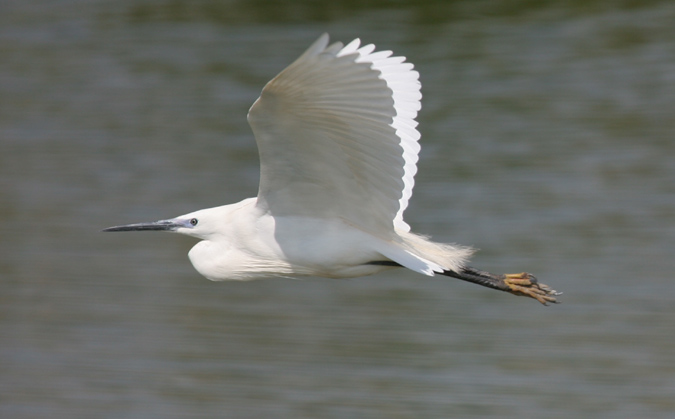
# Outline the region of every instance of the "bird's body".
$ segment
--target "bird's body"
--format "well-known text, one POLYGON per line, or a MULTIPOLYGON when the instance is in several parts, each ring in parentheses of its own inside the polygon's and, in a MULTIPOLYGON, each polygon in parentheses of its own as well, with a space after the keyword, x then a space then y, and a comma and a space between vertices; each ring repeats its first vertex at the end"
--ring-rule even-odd
POLYGON ((247 280, 260 278, 313 276, 344 278, 368 275, 397 267, 404 267, 426 275, 443 274, 520 295, 530 296, 543 303, 554 302, 557 294, 528 274, 496 275, 466 267, 466 262, 473 250, 466 247, 436 243, 412 232, 402 218, 413 189, 420 138, 415 121, 421 98, 418 74, 404 57, 391 57, 391 51, 374 52, 373 44, 359 48, 359 39, 344 47, 339 42, 328 46, 328 35, 323 35, 298 59, 267 84, 249 112, 249 120, 258 144, 261 164, 261 177, 258 196, 235 204, 201 210, 168 220, 112 227, 104 231, 166 230, 201 238, 188 255, 199 273, 212 280, 247 280))
MULTIPOLYGON (((191 261, 200 274, 211 280, 247 280, 280 276, 284 277, 315 276, 339 278, 369 275, 388 268, 386 266, 366 265, 369 261, 383 259, 372 247, 373 237, 349 226, 338 220, 289 216, 276 217, 256 206, 256 199, 250 198, 239 203, 210 209, 218 214, 219 219, 228 220, 222 229, 195 245, 189 254, 191 261)), ((202 214, 196 213, 191 214, 202 222, 202 214)))
POLYGON ((197 219, 201 225, 218 224, 222 226, 214 232, 197 231, 199 225, 185 233, 202 239, 189 253, 190 260, 201 275, 212 280, 246 280, 279 276, 287 277, 314 276, 337 278, 346 278, 370 275, 394 267, 380 262, 396 260, 398 264, 408 263, 416 270, 426 274, 427 265, 435 266, 435 259, 441 264, 443 270, 459 270, 471 250, 431 242, 424 238, 407 232, 400 232, 394 240, 379 238, 340 219, 289 215, 285 216, 275 216, 265 209, 257 205, 257 199, 250 198, 238 203, 198 211, 178 217, 184 219, 197 219), (423 259, 426 255, 426 265, 413 265, 416 258, 423 259))

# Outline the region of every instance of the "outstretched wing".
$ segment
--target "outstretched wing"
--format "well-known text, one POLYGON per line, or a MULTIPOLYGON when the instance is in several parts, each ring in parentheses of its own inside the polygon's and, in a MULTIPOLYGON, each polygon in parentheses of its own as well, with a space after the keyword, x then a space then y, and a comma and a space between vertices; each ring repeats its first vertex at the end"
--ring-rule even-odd
POLYGON ((419 149, 415 118, 420 107, 421 98, 419 76, 410 63, 404 63, 405 57, 391 57, 391 51, 373 52, 375 47, 370 45, 359 48, 360 41, 356 39, 344 47, 339 42, 328 46, 328 35, 324 34, 300 57, 265 86, 260 97, 251 108, 248 117, 259 148, 261 172, 257 206, 263 206, 276 216, 302 216, 324 218, 340 218, 355 226, 382 237, 390 236, 396 230, 410 231, 403 219, 403 213, 412 194, 419 149))

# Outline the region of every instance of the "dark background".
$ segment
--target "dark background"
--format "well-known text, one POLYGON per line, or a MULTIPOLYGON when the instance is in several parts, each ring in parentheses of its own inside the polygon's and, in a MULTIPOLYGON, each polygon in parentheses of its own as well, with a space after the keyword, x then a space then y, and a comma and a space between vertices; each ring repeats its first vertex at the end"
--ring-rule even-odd
POLYGON ((116 1, 0 1, 0 416, 15 418, 380 418, 515 417, 671 418, 675 412, 675 292, 672 281, 675 270, 675 3, 668 1, 353 1, 116 1), (423 146, 415 192, 405 219, 418 232, 481 249, 471 264, 495 272, 529 271, 564 293, 561 305, 550 307, 444 277, 429 278, 401 270, 353 280, 267 280, 245 283, 207 281, 193 270, 186 255, 194 240, 169 234, 101 234, 99 230, 110 225, 158 220, 256 195, 258 176, 257 151, 245 117, 264 84, 305 50, 323 31, 346 43, 355 37, 407 57, 421 73, 424 98, 419 120, 423 146))

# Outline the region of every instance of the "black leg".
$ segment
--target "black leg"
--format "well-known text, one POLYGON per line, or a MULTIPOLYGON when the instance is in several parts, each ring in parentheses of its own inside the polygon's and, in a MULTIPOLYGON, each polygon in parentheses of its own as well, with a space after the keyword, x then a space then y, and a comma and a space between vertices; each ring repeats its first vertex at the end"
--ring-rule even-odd
POLYGON ((508 292, 515 295, 531 297, 545 305, 549 303, 558 303, 555 297, 561 294, 544 284, 540 284, 534 276, 525 272, 517 274, 506 274, 498 275, 483 271, 470 267, 463 267, 459 272, 453 271, 445 271, 441 274, 477 284, 494 289, 508 292))
MULTIPOLYGON (((448 270, 441 273, 443 275, 455 278, 505 292, 520 296, 526 296, 535 299, 546 306, 549 303, 559 303, 555 297, 561 294, 544 284, 539 283, 536 277, 526 272, 515 274, 505 274, 499 275, 469 267, 464 267, 458 271, 448 270)), ((371 265, 392 266, 403 266, 393 261, 385 260, 383 261, 372 261, 367 264, 371 265)))

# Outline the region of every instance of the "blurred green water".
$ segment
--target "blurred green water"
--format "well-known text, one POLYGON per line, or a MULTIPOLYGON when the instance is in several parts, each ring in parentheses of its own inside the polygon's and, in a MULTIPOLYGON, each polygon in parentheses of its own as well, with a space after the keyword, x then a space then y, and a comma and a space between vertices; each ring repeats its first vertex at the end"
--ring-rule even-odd
POLYGON ((672 417, 675 407, 675 341, 672 337, 675 199, 674 127, 675 9, 669 2, 358 2, 88 2, 6 2, 0 15, 0 213, 3 217, 0 268, 0 415, 4 417, 333 417, 337 418, 502 417, 672 417), (100 228, 115 224, 159 219, 252 196, 257 189, 257 153, 244 115, 264 84, 324 31, 345 42, 356 36, 409 58, 421 73, 425 101, 419 118, 423 145, 415 194, 405 217, 416 231, 480 248, 472 264, 494 272, 528 270, 564 292, 564 304, 546 309, 532 302, 455 281, 400 272, 347 281, 268 280, 251 283, 211 283, 194 272, 185 254, 194 242, 174 235, 99 235, 100 228))

